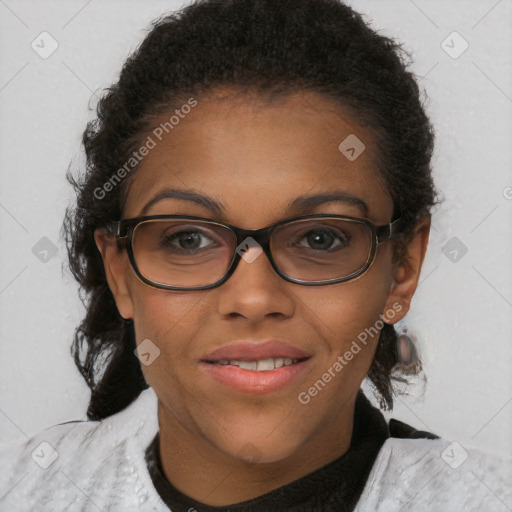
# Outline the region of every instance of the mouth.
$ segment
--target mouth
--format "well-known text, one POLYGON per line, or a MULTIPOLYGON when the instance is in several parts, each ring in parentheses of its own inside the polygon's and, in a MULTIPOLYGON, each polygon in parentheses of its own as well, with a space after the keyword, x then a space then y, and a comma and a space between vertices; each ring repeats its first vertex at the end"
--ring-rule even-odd
POLYGON ((235 366, 243 370, 246 370, 262 372, 271 371, 283 367, 294 365, 309 359, 309 357, 297 359, 294 359, 286 357, 271 357, 273 358, 268 358, 256 360, 226 360, 226 359, 217 361, 207 360, 201 361, 210 364, 225 366, 235 366))
POLYGON ((208 376, 223 385, 242 393, 264 394, 274 392, 285 387, 298 378, 305 370, 312 356, 297 348, 285 343, 272 341, 263 343, 238 343, 218 349, 207 356, 199 360, 200 367, 208 376))

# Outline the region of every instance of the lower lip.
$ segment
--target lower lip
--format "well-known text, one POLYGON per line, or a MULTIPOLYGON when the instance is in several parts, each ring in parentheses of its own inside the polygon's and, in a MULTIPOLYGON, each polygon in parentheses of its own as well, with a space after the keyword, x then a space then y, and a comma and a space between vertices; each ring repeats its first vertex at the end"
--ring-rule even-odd
POLYGON ((240 392, 256 394, 267 394, 279 390, 295 379, 305 370, 308 360, 304 360, 295 364, 285 366, 272 370, 265 371, 245 370, 233 365, 223 365, 200 362, 200 366, 212 377, 219 382, 227 386, 240 392))

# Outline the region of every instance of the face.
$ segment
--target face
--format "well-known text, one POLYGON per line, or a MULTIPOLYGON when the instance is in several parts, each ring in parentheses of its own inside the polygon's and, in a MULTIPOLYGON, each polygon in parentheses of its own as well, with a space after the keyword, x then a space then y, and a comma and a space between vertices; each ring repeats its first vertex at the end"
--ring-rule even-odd
MULTIPOLYGON (((424 228, 411 244, 409 266, 393 267, 391 242, 380 243, 374 263, 365 274, 352 281, 325 286, 304 286, 283 280, 276 274, 263 253, 250 263, 242 259, 230 279, 214 289, 194 291, 167 291, 146 285, 138 279, 124 250, 119 251, 104 233, 96 232, 96 240, 104 259, 108 281, 122 317, 134 319, 137 344, 149 338, 161 352, 149 366, 141 365, 146 379, 159 397, 159 420, 161 428, 174 424, 205 449, 243 460, 252 448, 261 462, 274 462, 286 459, 341 425, 346 405, 352 403, 372 361, 379 335, 370 336, 349 361, 344 356, 361 333, 373 326, 381 327, 380 316, 393 309, 392 324, 404 316, 416 285, 428 235, 424 228), (261 379, 250 380, 254 371, 247 371, 244 389, 219 380, 202 360, 215 350, 242 343, 257 345, 270 340, 281 342, 309 357, 288 375, 284 385, 266 387, 261 379), (330 369, 331 379, 315 392, 308 391, 330 369), (341 356, 345 362, 340 370, 332 369, 341 356)), ((312 93, 304 92, 270 104, 259 97, 210 97, 201 101, 145 156, 131 182, 122 218, 161 214, 186 214, 222 220, 246 229, 261 228, 290 217, 315 213, 326 213, 365 217, 379 225, 391 222, 393 204, 376 168, 376 153, 371 133, 360 126, 338 105, 312 93), (299 197, 335 192, 359 198, 359 202, 335 201, 321 203, 306 210, 289 206, 299 197), (194 190, 219 204, 217 211, 191 201, 169 197, 151 201, 166 188, 194 190), (355 160, 349 160, 337 146, 352 133, 367 147, 355 160)), ((172 112, 155 121, 155 127, 169 118, 172 112)))

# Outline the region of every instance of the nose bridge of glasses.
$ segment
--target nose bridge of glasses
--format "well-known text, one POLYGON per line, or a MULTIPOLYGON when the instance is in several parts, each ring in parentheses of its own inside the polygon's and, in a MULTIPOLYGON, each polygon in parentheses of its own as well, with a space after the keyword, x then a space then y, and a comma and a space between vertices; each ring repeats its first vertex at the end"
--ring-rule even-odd
POLYGON ((256 229, 245 229, 230 225, 230 227, 236 238, 235 253, 232 263, 233 271, 237 269, 241 260, 251 263, 261 255, 259 252, 261 250, 266 256, 272 266, 273 266, 273 259, 270 250, 270 244, 269 242, 270 236, 273 226, 256 229), (254 244, 255 241, 257 245, 254 244))
POLYGON ((269 256, 268 252, 269 248, 269 242, 270 234, 274 226, 256 229, 249 229, 239 228, 235 226, 230 226, 234 232, 236 236, 237 242, 237 247, 246 242, 248 238, 251 238, 261 246, 264 251, 269 256))

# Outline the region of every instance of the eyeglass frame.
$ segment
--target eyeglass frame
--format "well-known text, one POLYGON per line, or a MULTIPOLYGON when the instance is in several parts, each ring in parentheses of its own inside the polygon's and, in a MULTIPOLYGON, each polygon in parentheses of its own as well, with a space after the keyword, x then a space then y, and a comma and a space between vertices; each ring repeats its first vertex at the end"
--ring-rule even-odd
POLYGON ((284 219, 267 227, 256 229, 244 229, 224 221, 203 217, 184 215, 154 215, 137 217, 108 222, 106 226, 107 231, 117 239, 126 241, 126 247, 131 265, 139 279, 146 284, 159 289, 187 291, 210 289, 219 286, 228 280, 237 268, 242 256, 237 250, 246 238, 251 237, 259 244, 277 274, 286 281, 307 286, 320 286, 350 281, 358 277, 367 271, 374 262, 379 244, 397 237, 403 233, 403 227, 402 218, 398 216, 388 224, 378 225, 366 218, 334 214, 311 214, 284 219), (231 230, 236 236, 236 243, 233 260, 222 278, 211 284, 194 287, 180 287, 158 283, 147 278, 141 273, 135 260, 132 244, 132 235, 138 225, 146 221, 157 220, 166 220, 179 219, 201 221, 221 225, 231 230), (278 268, 272 256, 269 243, 272 231, 281 225, 314 218, 335 218, 365 225, 371 231, 371 249, 365 264, 358 270, 347 276, 323 281, 305 281, 288 276, 278 268))

